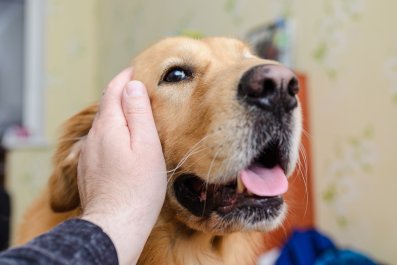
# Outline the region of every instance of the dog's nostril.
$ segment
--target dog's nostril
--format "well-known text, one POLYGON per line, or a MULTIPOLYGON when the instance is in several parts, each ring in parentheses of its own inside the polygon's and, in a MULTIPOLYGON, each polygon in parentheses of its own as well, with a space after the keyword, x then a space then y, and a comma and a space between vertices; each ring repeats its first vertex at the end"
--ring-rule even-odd
POLYGON ((298 94, 299 90, 299 85, 297 80, 294 76, 289 82, 287 87, 289 95, 292 96, 294 96, 298 94))
POLYGON ((266 78, 263 83, 263 89, 261 97, 267 97, 275 93, 277 89, 277 85, 273 79, 266 78))

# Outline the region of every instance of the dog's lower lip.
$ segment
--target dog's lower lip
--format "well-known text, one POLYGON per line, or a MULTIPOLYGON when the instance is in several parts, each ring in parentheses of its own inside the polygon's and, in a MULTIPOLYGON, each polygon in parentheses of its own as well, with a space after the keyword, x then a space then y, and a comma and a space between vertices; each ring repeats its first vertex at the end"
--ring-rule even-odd
POLYGON ((241 205, 236 204, 228 205, 221 207, 218 208, 217 211, 224 214, 227 214, 231 212, 235 209, 242 208, 248 208, 248 207, 252 209, 256 208, 260 208, 265 211, 267 215, 271 215, 268 213, 274 209, 271 208, 276 208, 276 209, 281 207, 284 201, 282 196, 275 196, 271 197, 264 197, 253 199, 247 203, 245 203, 241 205))

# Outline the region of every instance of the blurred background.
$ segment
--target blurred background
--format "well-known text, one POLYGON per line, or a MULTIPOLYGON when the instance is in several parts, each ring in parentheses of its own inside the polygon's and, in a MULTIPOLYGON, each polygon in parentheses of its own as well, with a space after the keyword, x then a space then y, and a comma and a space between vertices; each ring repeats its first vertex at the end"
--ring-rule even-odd
MULTIPOLYGON (((8 198, 3 189, 0 213, 5 216, 11 213, 11 232, 15 229, 25 209, 39 193, 51 173, 51 158, 61 124, 69 117, 89 104, 98 100, 102 90, 113 76, 128 65, 137 53, 157 40, 167 36, 182 35, 197 37, 218 35, 241 38, 253 43, 270 37, 279 49, 279 58, 304 77, 305 83, 307 132, 303 136, 309 143, 306 147, 311 163, 305 167, 310 174, 310 209, 315 227, 329 236, 342 248, 352 248, 387 264, 397 264, 397 98, 397 18, 395 14, 397 2, 393 0, 372 1, 368 0, 186 0, 182 1, 136 0, 67 0, 0 0, 0 134, 2 145, 0 153, 0 186, 9 193, 12 208, 8 209, 8 198), (272 33, 273 28, 281 26, 280 33, 272 33)), ((7 219, 1 217, 2 227, 0 236, 6 239, 7 219)))

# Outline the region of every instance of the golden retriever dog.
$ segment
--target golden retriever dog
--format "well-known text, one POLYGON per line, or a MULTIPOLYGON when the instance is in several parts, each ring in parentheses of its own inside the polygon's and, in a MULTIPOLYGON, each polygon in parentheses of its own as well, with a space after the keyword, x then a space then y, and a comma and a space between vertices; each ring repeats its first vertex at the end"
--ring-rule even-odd
MULTIPOLYGON (((297 96, 299 89, 297 79, 292 71, 276 62, 256 57, 243 42, 233 39, 216 37, 199 40, 181 37, 163 39, 141 53, 133 60, 134 78, 142 81, 148 88, 154 115, 166 162, 169 180, 166 199, 158 220, 146 244, 138 263, 142 265, 176 264, 181 265, 206 264, 253 265, 262 247, 263 233, 280 225, 286 213, 286 206, 282 196, 288 189, 287 176, 291 175, 297 161, 301 130, 301 111, 297 96)), ((18 243, 25 242, 33 237, 50 229, 65 219, 80 215, 79 196, 76 180, 77 165, 81 143, 89 130, 99 106, 94 105, 77 114, 66 123, 54 157, 54 169, 45 192, 34 204, 27 213, 19 233, 18 243)))

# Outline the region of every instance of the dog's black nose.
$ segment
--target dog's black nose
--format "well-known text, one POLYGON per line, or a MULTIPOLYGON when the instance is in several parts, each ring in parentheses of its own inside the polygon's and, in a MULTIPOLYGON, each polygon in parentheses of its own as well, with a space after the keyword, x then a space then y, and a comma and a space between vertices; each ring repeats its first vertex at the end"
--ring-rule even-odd
POLYGON ((266 110, 278 110, 281 108, 286 111, 290 111, 297 107, 298 104, 296 95, 299 90, 299 85, 295 74, 289 69, 281 65, 275 65, 266 64, 253 67, 243 74, 238 87, 238 97, 249 104, 254 105, 266 110))

